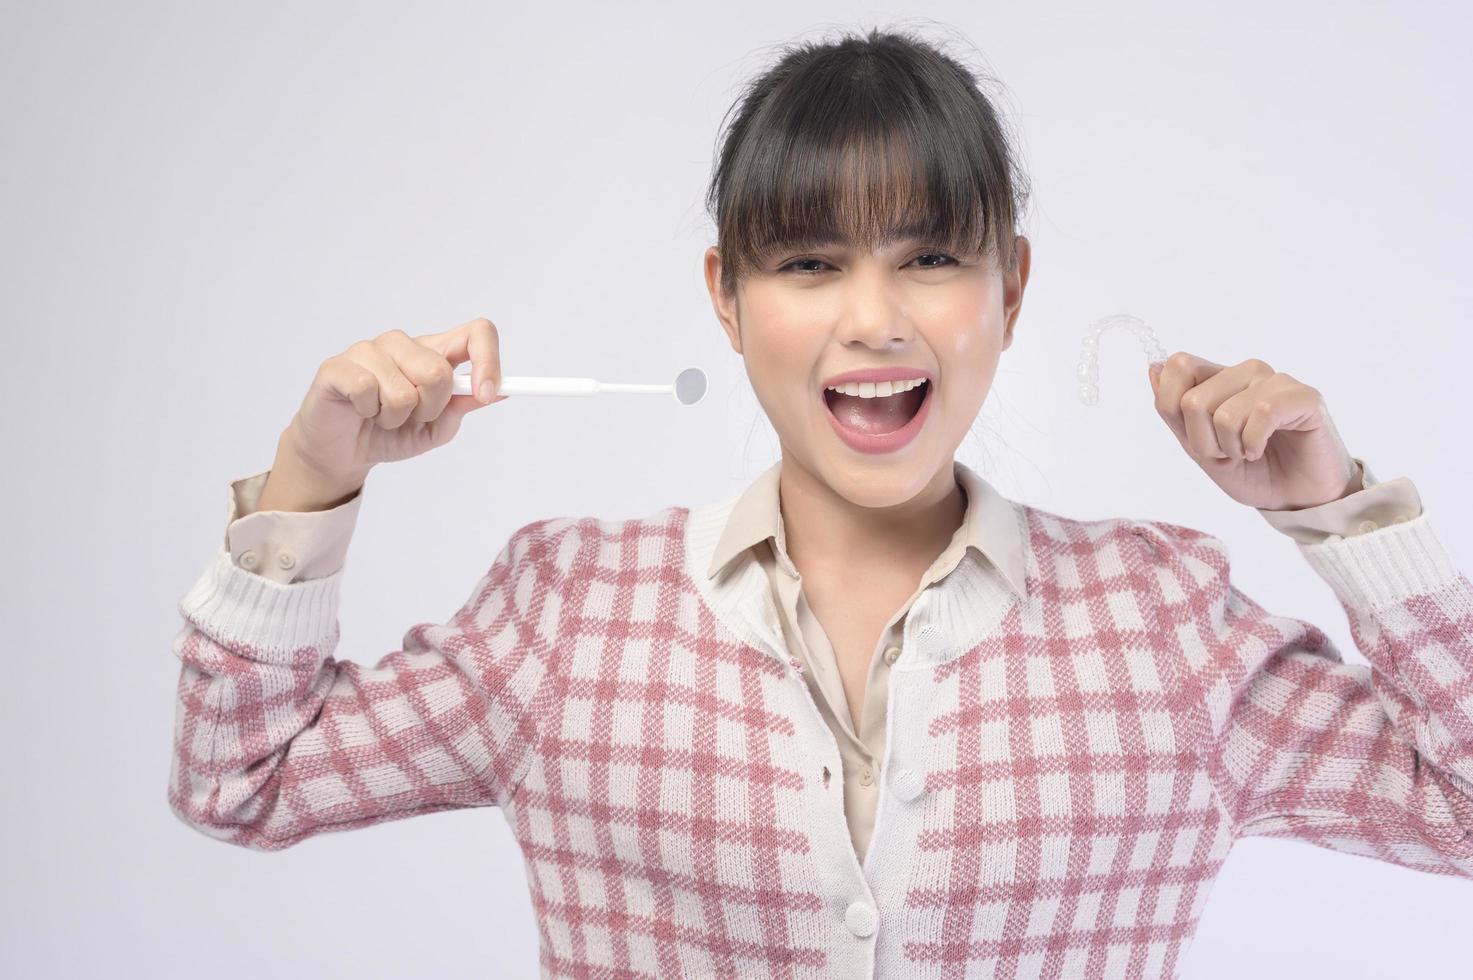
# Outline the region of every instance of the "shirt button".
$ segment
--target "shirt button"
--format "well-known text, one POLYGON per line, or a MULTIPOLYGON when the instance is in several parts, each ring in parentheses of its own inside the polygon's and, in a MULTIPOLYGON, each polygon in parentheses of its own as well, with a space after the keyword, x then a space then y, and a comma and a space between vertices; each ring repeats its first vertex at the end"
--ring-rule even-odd
POLYGON ((291 569, 295 564, 295 557, 289 552, 284 551, 278 554, 278 564, 283 569, 291 569))
POLYGON ((1368 533, 1379 529, 1379 524, 1373 520, 1364 520, 1359 523, 1358 529, 1360 533, 1368 533))
POLYGON ((1407 522, 1411 518, 1407 515, 1397 515, 1393 520, 1394 523, 1402 523, 1407 522))
POLYGON ((917 770, 907 768, 899 770, 892 780, 892 786, 897 796, 901 799, 908 802, 913 800, 920 796, 924 789, 924 778, 917 770))
POLYGON ((243 567, 249 569, 254 569, 257 565, 258 561, 258 557, 254 551, 247 550, 241 553, 239 560, 239 564, 243 567))
POLYGON ((884 654, 884 660, 887 665, 893 665, 900 655, 901 651, 899 647, 892 646, 887 649, 884 654))
POLYGON ((847 907, 845 914, 845 923, 852 933, 859 937, 866 937, 874 933, 877 922, 877 916, 874 908, 867 902, 856 900, 847 907))
POLYGON ((866 767, 861 770, 860 777, 861 784, 865 786, 870 786, 874 783, 872 771, 870 768, 866 767))

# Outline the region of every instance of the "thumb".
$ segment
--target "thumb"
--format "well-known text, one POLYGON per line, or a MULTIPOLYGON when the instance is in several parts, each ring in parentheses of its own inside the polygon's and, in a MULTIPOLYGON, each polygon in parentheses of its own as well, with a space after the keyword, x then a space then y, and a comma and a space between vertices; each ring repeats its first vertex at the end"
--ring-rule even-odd
POLYGON ((432 434, 431 439, 433 445, 438 446, 446 444, 453 439, 458 432, 465 416, 479 409, 504 399, 509 396, 495 396, 489 403, 482 403, 473 395, 454 394, 438 417, 429 423, 432 434))
POLYGON ((454 419, 454 424, 458 426, 460 419, 473 412, 506 399, 507 395, 494 395, 490 401, 484 403, 473 395, 454 394, 442 412, 438 419, 454 419))

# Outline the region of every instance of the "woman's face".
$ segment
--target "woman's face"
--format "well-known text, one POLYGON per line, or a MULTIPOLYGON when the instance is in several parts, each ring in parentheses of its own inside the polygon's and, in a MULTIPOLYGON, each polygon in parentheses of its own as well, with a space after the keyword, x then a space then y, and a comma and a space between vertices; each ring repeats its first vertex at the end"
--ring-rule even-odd
MULTIPOLYGON (((705 254, 705 274, 714 307, 734 350, 743 356, 754 392, 780 438, 785 459, 793 460, 853 503, 868 507, 894 506, 914 498, 936 479, 950 480, 954 452, 970 429, 990 389, 1001 352, 1010 346, 1030 267, 1029 241, 1018 235, 1015 268, 1003 271, 992 259, 954 256, 916 241, 901 241, 884 252, 858 251, 839 245, 773 254, 730 295, 720 291, 720 254, 714 245, 705 254), (873 408, 860 400, 834 399, 835 412, 825 396, 826 383, 837 374, 873 368, 903 368, 906 376, 930 378, 923 418, 905 445, 865 452, 840 434, 834 414, 873 408)), ((911 413, 901 412, 896 418, 880 421, 874 428, 892 428, 911 413)))

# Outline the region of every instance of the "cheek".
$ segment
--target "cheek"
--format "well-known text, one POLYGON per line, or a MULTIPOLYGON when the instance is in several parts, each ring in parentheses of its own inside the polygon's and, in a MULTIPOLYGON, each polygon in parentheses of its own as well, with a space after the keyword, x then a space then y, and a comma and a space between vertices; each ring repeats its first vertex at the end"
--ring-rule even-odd
POLYGON ((753 289, 743 310, 742 331, 744 339, 743 350, 751 373, 760 375, 757 381, 772 379, 785 387, 791 385, 794 377, 806 377, 813 368, 822 350, 823 338, 821 333, 812 329, 812 320, 790 302, 784 303, 760 289, 753 289))
POLYGON ((997 358, 1001 349, 1001 336, 988 315, 972 309, 969 314, 945 321, 945 325, 932 332, 932 341, 943 366, 970 375, 990 368, 997 358))
POLYGON ((811 376, 819 353, 804 342, 802 331, 781 321, 759 321, 754 317, 751 323, 744 322, 744 359, 749 382, 764 413, 777 428, 785 430, 811 406, 806 404, 812 392, 811 376))
POLYGON ((968 329, 947 337, 944 342, 951 360, 961 365, 963 369, 978 370, 991 370, 1002 352, 1002 338, 1001 331, 993 328, 992 324, 984 321, 968 329))
POLYGON ((1001 337, 983 317, 983 322, 974 321, 969 329, 942 332, 934 337, 943 380, 936 393, 949 412, 970 416, 979 410, 988 395, 998 364, 1001 348, 1001 337))
POLYGON ((1002 343, 1002 312, 988 280, 982 276, 958 279, 954 289, 936 295, 936 307, 926 317, 937 328, 930 334, 944 367, 949 360, 958 371, 972 372, 983 369, 987 362, 995 360, 1002 343))
POLYGON ((755 376, 754 380, 767 386, 789 388, 797 378, 806 377, 816 356, 808 351, 800 331, 780 323, 766 322, 754 322, 746 325, 744 351, 749 373, 755 376))

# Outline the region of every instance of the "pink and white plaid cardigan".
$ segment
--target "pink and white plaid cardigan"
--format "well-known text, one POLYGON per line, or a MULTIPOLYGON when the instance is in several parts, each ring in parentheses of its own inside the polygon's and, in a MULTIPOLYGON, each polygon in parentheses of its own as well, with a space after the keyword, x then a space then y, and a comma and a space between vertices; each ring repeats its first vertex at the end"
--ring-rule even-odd
POLYGON ((420 623, 373 666, 335 659, 339 576, 282 585, 236 567, 224 549, 179 604, 186 621, 173 646, 182 663, 168 803, 180 819, 209 836, 253 849, 281 850, 308 837, 451 808, 499 805, 523 850, 546 977, 1174 977, 1219 867, 1240 836, 1289 837, 1434 873, 1473 876, 1473 591, 1423 517, 1299 550, 1338 596, 1369 668, 1349 664, 1315 625, 1266 612, 1230 582, 1228 552, 1219 538, 1175 524, 1124 519, 1078 521, 1013 502, 1027 545, 1027 598, 1017 598, 974 553, 915 602, 890 684, 887 748, 873 842, 861 867, 846 832, 839 753, 787 651, 758 565, 710 583, 702 573, 735 497, 703 508, 668 508, 642 520, 550 519, 520 527, 448 624, 420 623))

